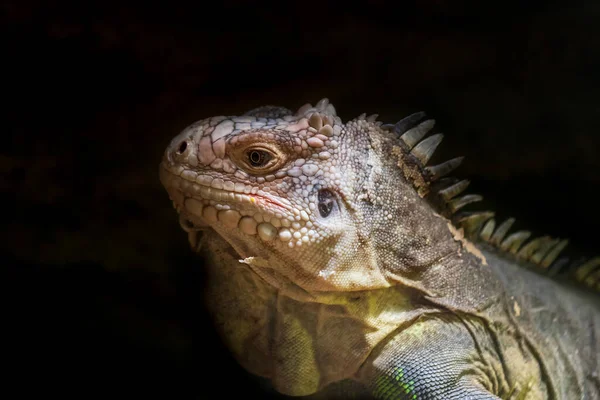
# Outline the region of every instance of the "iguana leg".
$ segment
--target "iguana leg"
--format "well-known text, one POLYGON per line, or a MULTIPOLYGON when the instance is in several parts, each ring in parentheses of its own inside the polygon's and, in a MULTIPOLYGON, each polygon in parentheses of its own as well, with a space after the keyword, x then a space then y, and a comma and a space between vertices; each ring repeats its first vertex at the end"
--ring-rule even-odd
POLYGON ((454 317, 447 319, 434 318, 422 319, 400 332, 376 349, 363 366, 360 372, 360 380, 368 383, 375 398, 386 399, 501 399, 496 395, 507 386, 503 382, 502 372, 498 373, 498 367, 502 369, 487 345, 475 342, 469 328, 459 319, 454 317))

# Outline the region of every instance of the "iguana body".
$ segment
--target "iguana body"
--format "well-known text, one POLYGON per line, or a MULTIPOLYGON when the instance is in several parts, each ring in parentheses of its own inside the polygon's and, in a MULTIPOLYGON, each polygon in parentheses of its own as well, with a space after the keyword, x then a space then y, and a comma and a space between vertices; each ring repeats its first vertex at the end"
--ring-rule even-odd
MULTIPOLYGON (((550 268, 565 243, 545 237, 524 244, 528 233, 507 234, 511 221, 497 227, 490 213, 456 216, 454 211, 479 197, 474 195, 455 198, 466 186, 466 182, 441 178, 461 162, 458 158, 435 167, 424 167, 441 138, 438 134, 422 140, 434 123, 419 112, 393 125, 383 125, 372 117, 361 117, 343 124, 326 98, 313 107, 306 104, 295 113, 280 107, 261 107, 238 117, 211 117, 189 126, 170 143, 161 166, 161 179, 175 205, 193 248, 207 256, 211 282, 206 296, 220 332, 239 362, 253 374, 269 378, 274 388, 284 394, 347 398, 440 399, 466 398, 485 399, 600 399, 600 302, 596 294, 568 284, 560 284, 523 266, 550 268), (199 241, 198 230, 207 231, 199 241)), ((576 271, 589 287, 599 284, 600 259, 592 259, 576 271)))

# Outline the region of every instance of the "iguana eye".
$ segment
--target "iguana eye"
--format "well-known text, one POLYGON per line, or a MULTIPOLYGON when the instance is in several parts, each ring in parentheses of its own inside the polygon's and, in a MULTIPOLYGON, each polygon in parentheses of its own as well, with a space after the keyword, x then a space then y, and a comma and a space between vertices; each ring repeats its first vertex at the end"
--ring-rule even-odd
POLYGON ((265 166, 272 158, 271 154, 266 151, 262 150, 254 149, 250 149, 252 150, 247 151, 248 162, 251 166, 259 168, 265 166))
POLYGON ((288 155, 284 148, 277 144, 266 142, 260 143, 242 143, 233 147, 229 153, 232 160, 240 168, 246 172, 253 175, 267 175, 279 169, 284 166, 288 159, 288 155))

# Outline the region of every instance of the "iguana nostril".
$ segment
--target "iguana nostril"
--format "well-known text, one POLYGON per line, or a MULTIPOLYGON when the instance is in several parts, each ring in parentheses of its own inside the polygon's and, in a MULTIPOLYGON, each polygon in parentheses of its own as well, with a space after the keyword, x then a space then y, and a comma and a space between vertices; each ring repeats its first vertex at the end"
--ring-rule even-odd
POLYGON ((177 149, 177 154, 183 154, 187 148, 187 141, 182 141, 179 146, 178 151, 177 149))

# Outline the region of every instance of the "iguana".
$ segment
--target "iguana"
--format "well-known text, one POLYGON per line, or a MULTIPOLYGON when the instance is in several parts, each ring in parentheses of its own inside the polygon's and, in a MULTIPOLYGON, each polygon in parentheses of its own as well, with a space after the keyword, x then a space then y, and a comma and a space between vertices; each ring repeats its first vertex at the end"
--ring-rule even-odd
MULTIPOLYGON (((275 106, 258 107, 239 116, 206 118, 188 126, 169 143, 160 166, 160 179, 173 202, 193 249, 207 257, 210 283, 205 295, 220 334, 241 365, 253 374, 267 378, 275 390, 290 396, 316 395, 325 398, 436 399, 600 399, 600 300, 594 292, 542 275, 534 270, 552 270, 567 242, 544 236, 527 242, 529 232, 509 233, 513 218, 497 225, 492 212, 463 212, 458 209, 482 198, 472 193, 459 197, 469 182, 446 176, 463 161, 459 157, 435 166, 426 165, 442 138, 440 133, 425 137, 435 125, 423 112, 410 115, 395 124, 383 124, 374 117, 362 115, 344 124, 326 98, 313 105, 308 104, 295 111, 275 106)), ((574 270, 577 278, 593 289, 600 289, 600 257, 588 259, 574 270)))

